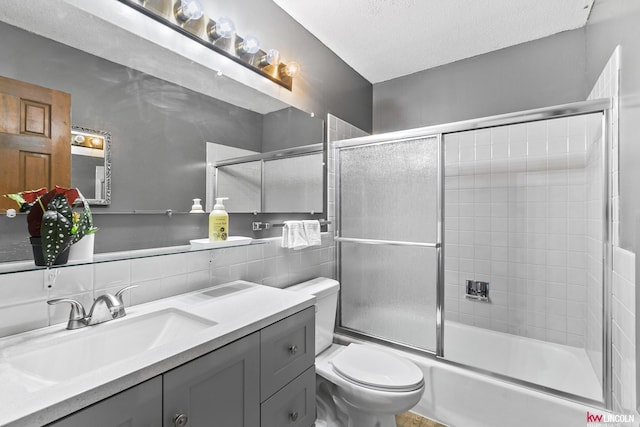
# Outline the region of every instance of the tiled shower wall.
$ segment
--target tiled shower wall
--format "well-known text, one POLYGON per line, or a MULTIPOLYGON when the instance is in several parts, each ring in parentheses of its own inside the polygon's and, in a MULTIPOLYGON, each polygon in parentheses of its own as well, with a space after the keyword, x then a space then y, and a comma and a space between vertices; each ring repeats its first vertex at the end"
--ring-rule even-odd
POLYGON ((320 276, 333 277, 335 269, 333 238, 324 232, 321 246, 297 250, 280 248, 280 238, 265 239, 266 244, 245 246, 129 260, 35 271, 0 275, 0 337, 14 334, 63 322, 68 319, 69 309, 67 305, 48 306, 47 299, 64 297, 77 299, 87 308, 95 297, 106 292, 113 293, 122 287, 134 284, 140 286, 125 293, 125 302, 127 306, 143 303, 240 279, 281 288, 320 276))
POLYGON ((445 315, 447 319, 507 333, 581 347, 585 344, 587 281, 587 190, 588 184, 586 164, 588 149, 587 133, 591 120, 600 123, 600 115, 548 120, 445 135, 445 315), (490 303, 466 299, 464 294, 466 279, 490 282, 490 303))
MULTIPOLYGON (((636 403, 636 366, 635 362, 636 352, 635 340, 636 332, 636 314, 635 310, 636 286, 635 279, 636 271, 635 254, 619 247, 619 166, 619 134, 618 127, 619 107, 620 47, 617 47, 608 61, 587 99, 609 98, 612 102, 609 133, 610 137, 610 163, 611 229, 611 240, 613 246, 611 303, 612 325, 613 410, 618 413, 635 413, 636 403)), ((588 330, 599 327, 589 318, 588 330)))

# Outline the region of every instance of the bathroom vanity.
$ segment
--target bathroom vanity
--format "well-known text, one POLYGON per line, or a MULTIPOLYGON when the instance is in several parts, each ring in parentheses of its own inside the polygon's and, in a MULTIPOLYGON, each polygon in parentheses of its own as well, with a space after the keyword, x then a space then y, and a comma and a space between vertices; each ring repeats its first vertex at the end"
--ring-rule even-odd
POLYGON ((127 317, 74 331, 66 330, 62 324, 0 339, 0 425, 50 425, 55 427, 132 425, 175 426, 193 426, 210 425, 255 427, 312 426, 315 420, 314 318, 314 299, 288 291, 240 281, 230 283, 128 308, 127 317))

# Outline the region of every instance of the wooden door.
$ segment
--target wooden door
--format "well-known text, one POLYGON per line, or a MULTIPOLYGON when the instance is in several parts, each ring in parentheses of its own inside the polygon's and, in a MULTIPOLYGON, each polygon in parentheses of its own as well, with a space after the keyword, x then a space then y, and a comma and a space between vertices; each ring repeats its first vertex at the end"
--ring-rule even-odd
MULTIPOLYGON (((70 187, 70 112, 71 98, 69 94, 0 76, 0 195, 45 187, 51 188, 55 185, 70 187)), ((16 208, 16 202, 0 196, 0 209, 16 208)))

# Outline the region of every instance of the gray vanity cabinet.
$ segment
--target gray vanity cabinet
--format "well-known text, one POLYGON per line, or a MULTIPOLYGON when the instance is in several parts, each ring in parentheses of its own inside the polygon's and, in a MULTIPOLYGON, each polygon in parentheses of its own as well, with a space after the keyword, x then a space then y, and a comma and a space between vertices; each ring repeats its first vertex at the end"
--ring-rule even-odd
POLYGON ((163 374, 164 392, 163 427, 185 426, 192 427, 257 427, 260 422, 260 398, 259 394, 260 362, 260 343, 259 332, 257 332, 163 374))
POLYGON ((310 307, 140 384, 53 423, 48 427, 113 427, 117 426, 144 427, 311 427, 315 420, 315 307, 310 307))
POLYGON ((162 424, 161 416, 162 410, 162 377, 156 377, 97 403, 49 425, 48 427, 112 427, 117 426, 140 427, 156 427, 162 424))

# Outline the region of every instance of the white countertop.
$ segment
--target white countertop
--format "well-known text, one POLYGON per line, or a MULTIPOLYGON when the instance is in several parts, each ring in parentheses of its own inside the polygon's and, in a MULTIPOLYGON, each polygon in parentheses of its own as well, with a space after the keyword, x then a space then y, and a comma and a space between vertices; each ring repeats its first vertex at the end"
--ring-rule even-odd
POLYGON ((0 426, 43 425, 56 420, 194 359, 265 327, 314 304, 315 297, 243 281, 229 283, 127 308, 127 317, 68 332, 64 323, 0 339, 0 426), (133 356, 106 365, 99 369, 58 382, 48 381, 24 373, 11 365, 9 355, 21 349, 36 345, 41 347, 69 334, 91 333, 93 329, 123 321, 160 310, 173 308, 184 311, 218 323, 213 326, 133 356), (214 289, 223 290, 210 296, 203 293, 214 289))

